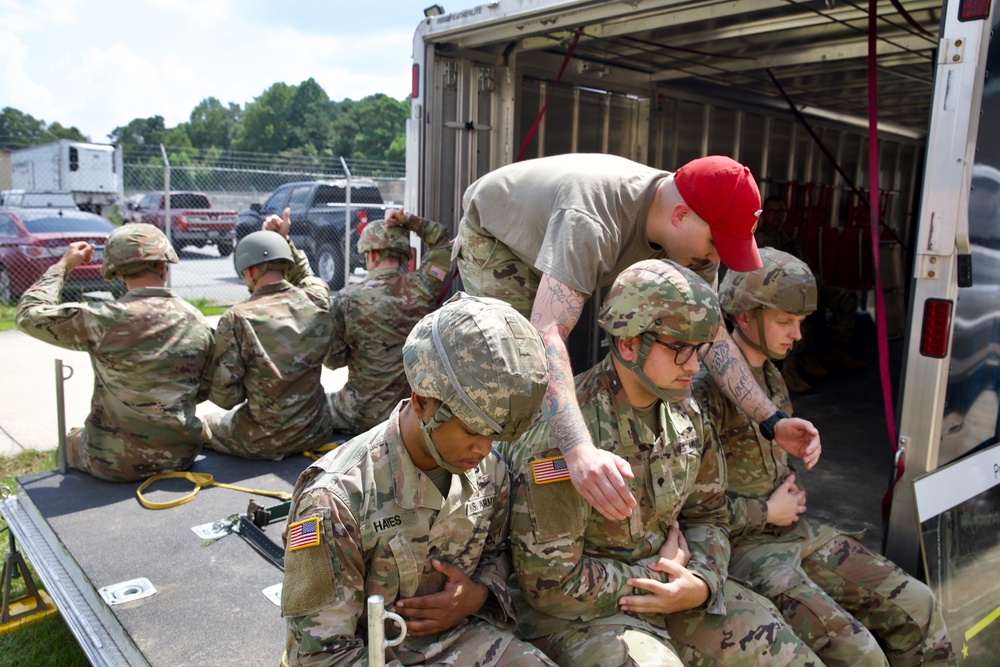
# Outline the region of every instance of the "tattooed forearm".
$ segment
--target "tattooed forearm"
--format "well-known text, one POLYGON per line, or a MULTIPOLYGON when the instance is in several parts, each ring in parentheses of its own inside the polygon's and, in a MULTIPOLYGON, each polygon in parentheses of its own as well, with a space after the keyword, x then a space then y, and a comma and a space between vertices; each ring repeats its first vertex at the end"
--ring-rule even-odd
POLYGON ((561 336, 564 340, 579 320, 587 297, 546 274, 542 278, 533 305, 531 322, 542 334, 554 327, 559 327, 561 336))
POLYGON ((733 353, 736 344, 728 337, 713 346, 705 362, 712 377, 730 400, 741 407, 752 419, 759 423, 771 416, 776 410, 768 397, 755 381, 742 355, 733 353))
POLYGON ((563 326, 554 325, 541 334, 545 347, 549 381, 543 404, 543 412, 550 426, 553 436, 561 451, 565 454, 580 444, 589 443, 590 439, 578 405, 570 361, 564 340, 563 326))

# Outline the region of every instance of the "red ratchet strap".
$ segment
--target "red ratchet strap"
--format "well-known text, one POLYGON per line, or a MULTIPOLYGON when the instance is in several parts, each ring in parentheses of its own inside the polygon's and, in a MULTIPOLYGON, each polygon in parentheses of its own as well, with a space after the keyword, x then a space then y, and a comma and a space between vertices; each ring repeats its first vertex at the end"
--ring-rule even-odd
POLYGON ((557 87, 574 52, 577 44, 582 33, 582 28, 578 28, 575 32, 573 40, 565 55, 556 78, 551 89, 548 94, 545 101, 522 144, 514 161, 517 162, 521 161, 536 133, 542 119, 547 109, 548 104, 557 87))
POLYGON ((895 426, 895 416, 892 398, 888 354, 887 331, 880 265, 880 252, 879 213, 878 200, 872 202, 871 197, 877 196, 879 167, 878 159, 877 94, 877 0, 869 0, 868 15, 868 89, 869 153, 869 209, 875 284, 877 338, 879 358, 879 369, 887 429, 891 447, 894 453, 895 475, 882 501, 882 521, 887 520, 894 487, 904 473, 905 465, 902 457, 897 456, 898 444, 895 426))

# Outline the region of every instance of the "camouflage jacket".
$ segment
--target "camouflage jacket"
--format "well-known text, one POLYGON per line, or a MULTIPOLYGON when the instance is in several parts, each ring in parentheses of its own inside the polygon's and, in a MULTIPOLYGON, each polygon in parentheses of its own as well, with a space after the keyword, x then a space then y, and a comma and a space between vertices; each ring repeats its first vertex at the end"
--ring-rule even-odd
MULTIPOLYGON (((728 525, 724 480, 714 432, 693 400, 659 404, 661 433, 652 432, 630 407, 610 357, 576 379, 577 394, 588 429, 596 445, 628 460, 635 478, 626 482, 639 504, 628 521, 609 521, 576 492, 566 473, 563 480, 537 484, 533 476, 546 459, 562 458, 548 425, 540 415, 530 430, 508 449, 512 474, 511 545, 519 592, 514 594, 521 635, 529 639, 592 624, 624 622, 617 603, 620 597, 634 593, 626 582, 631 576, 665 581, 665 575, 650 569, 672 523, 678 520, 692 553, 688 568, 707 582, 711 593, 704 609, 724 613, 720 591, 725 578, 729 556, 728 525)), ((659 615, 629 615, 628 622, 645 624, 652 631, 663 634, 664 618, 659 615)))
MULTIPOLYGON (((94 387, 90 413, 85 422, 86 443, 129 463, 137 479, 189 463, 201 447, 201 424, 195 413, 196 405, 207 397, 208 388, 203 376, 212 354, 213 343, 212 330, 199 311, 166 288, 147 287, 130 290, 120 301, 99 303, 59 303, 66 271, 54 265, 21 297, 16 314, 17 327, 33 337, 66 349, 89 352, 94 371, 94 387)), ((121 478, 121 466, 110 466, 107 474, 121 478)))
POLYGON ((759 247, 770 247, 790 254, 800 259, 805 260, 801 246, 796 238, 786 232, 781 228, 775 229, 759 223, 754 233, 755 241, 759 247))
POLYGON ((436 303, 451 266, 448 229, 438 223, 411 215, 404 226, 417 234, 429 247, 415 273, 407 273, 404 267, 376 269, 368 273, 364 282, 346 287, 335 295, 332 306, 334 329, 330 347, 324 363, 329 368, 348 367, 348 381, 341 390, 331 395, 331 406, 338 429, 351 424, 350 432, 361 433, 381 422, 399 401, 410 396, 403 368, 402 346, 411 329, 422 317, 436 308, 436 303))
MULTIPOLYGON (((709 374, 698 374, 692 394, 702 406, 708 419, 716 426, 725 462, 730 512, 730 532, 734 543, 754 535, 763 534, 772 536, 786 533, 791 529, 767 524, 767 501, 771 493, 789 475, 795 472, 786 452, 774 442, 763 439, 756 423, 726 397, 709 374)), ((787 388, 776 365, 768 359, 762 368, 751 368, 756 380, 778 409, 789 415, 793 412, 787 388)))
POLYGON ((321 383, 322 361, 328 347, 332 330, 329 312, 329 293, 326 283, 312 275, 306 256, 292 245, 295 263, 286 280, 257 288, 248 300, 234 306, 224 313, 217 326, 215 348, 210 374, 211 386, 210 401, 228 409, 243 403, 216 428, 213 424, 212 436, 242 443, 244 451, 249 449, 266 459, 325 443, 332 429, 326 398, 321 383))
MULTIPOLYGON (((429 477, 414 466, 401 439, 397 420, 406 400, 393 410, 385 423, 330 452, 303 472, 296 484, 286 530, 285 572, 282 593, 282 613, 287 619, 287 658, 290 665, 366 665, 367 596, 381 594, 387 607, 402 598, 441 592, 445 578, 432 567, 432 558, 451 563, 493 592, 476 616, 507 629, 513 629, 513 609, 505 583, 511 572, 508 547, 508 517, 509 483, 507 468, 497 455, 487 457, 477 468, 452 476, 450 491, 445 499, 429 477), (318 517, 319 535, 314 545, 293 549, 287 544, 302 533, 296 525, 313 519, 318 517)), ((469 623, 467 619, 441 634, 406 640, 395 652, 422 651, 435 644, 448 647, 469 623)))

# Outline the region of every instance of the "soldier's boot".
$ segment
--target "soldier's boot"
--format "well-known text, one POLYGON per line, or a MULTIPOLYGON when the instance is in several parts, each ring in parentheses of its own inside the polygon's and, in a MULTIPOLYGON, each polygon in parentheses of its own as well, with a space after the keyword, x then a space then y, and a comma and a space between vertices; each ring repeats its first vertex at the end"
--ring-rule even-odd
POLYGON ((824 379, 830 374, 820 361, 814 352, 808 351, 801 355, 799 362, 801 369, 816 379, 824 379))
POLYGON ((797 369, 795 360, 786 359, 781 370, 782 376, 789 390, 793 393, 801 394, 810 393, 812 389, 811 385, 802 378, 797 369))
POLYGON ((842 347, 836 346, 829 348, 826 353, 824 359, 827 364, 834 365, 850 370, 858 371, 866 369, 867 365, 863 362, 850 356, 842 347))

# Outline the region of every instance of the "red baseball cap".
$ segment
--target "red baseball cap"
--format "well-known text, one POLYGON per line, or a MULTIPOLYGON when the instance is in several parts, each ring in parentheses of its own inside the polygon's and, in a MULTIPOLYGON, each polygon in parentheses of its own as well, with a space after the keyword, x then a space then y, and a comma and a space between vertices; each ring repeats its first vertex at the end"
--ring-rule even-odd
POLYGON ((714 155, 696 159, 684 165, 674 173, 674 182, 685 203, 703 220, 708 223, 721 260, 729 269, 742 272, 755 270, 762 267, 754 234, 761 209, 761 200, 758 188, 749 168, 726 156, 714 155))

